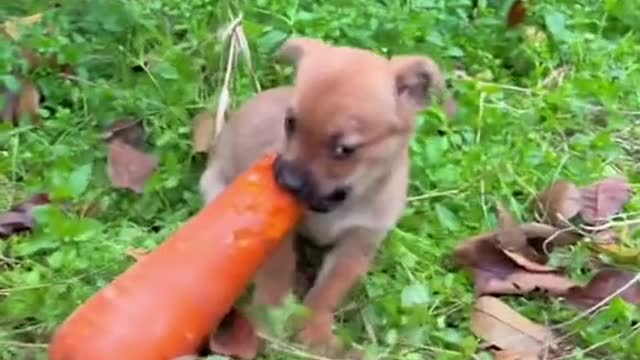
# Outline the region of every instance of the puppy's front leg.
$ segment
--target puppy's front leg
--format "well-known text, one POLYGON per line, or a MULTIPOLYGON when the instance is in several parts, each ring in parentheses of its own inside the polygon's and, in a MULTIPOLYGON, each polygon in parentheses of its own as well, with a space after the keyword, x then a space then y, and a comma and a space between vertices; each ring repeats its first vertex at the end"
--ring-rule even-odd
POLYGON ((281 305, 285 297, 292 291, 296 273, 296 257, 294 249, 294 243, 295 234, 289 234, 284 238, 282 242, 275 251, 265 262, 261 267, 255 277, 254 281, 256 288, 254 300, 256 304, 269 306, 277 306, 281 305))
POLYGON ((320 272, 314 285, 304 299, 304 303, 311 312, 311 317, 305 324, 299 336, 303 342, 325 353, 332 353, 338 350, 340 346, 332 330, 334 313, 341 302, 361 276, 365 275, 373 258, 380 239, 384 237, 384 233, 362 229, 349 231, 338 241, 336 245, 327 255, 321 267, 320 272))

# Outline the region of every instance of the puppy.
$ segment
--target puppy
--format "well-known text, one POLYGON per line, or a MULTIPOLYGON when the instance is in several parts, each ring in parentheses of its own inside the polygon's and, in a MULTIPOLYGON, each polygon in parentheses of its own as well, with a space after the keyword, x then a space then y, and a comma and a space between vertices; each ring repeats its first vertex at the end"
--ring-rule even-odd
MULTIPOLYGON (((263 305, 277 306, 290 292, 296 275, 294 237, 298 233, 318 245, 331 247, 322 263, 315 281, 303 300, 312 315, 299 334, 302 341, 322 353, 332 354, 340 348, 332 331, 334 311, 358 279, 366 273, 378 247, 404 212, 409 172, 409 145, 414 129, 416 114, 428 105, 432 90, 445 100, 445 84, 439 68, 429 57, 401 56, 388 59, 363 49, 332 46, 321 41, 308 38, 295 38, 286 42, 280 50, 281 56, 297 65, 294 85, 275 88, 260 93, 240 107, 225 124, 209 154, 208 165, 200 180, 200 187, 205 201, 210 201, 241 172, 245 170, 266 152, 278 152, 275 165, 276 181, 293 194, 307 207, 300 227, 283 241, 279 249, 264 264, 255 279, 256 290, 255 301, 263 305)), ((453 100, 447 100, 447 107, 453 112, 453 100)))

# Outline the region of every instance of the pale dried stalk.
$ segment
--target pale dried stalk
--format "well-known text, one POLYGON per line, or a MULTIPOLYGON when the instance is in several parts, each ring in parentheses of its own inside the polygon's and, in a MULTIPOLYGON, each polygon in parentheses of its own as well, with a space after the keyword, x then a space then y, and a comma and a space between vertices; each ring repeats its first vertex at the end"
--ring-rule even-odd
POLYGON ((236 55, 235 48, 236 45, 234 41, 231 41, 227 61, 224 79, 222 88, 218 99, 215 122, 215 131, 214 138, 217 137, 221 130, 224 122, 224 118, 228 107, 230 102, 230 98, 229 85, 233 68, 234 63, 236 59, 236 55))
POLYGON ((232 19, 231 23, 219 35, 221 41, 229 41, 229 48, 227 58, 224 78, 220 93, 218 97, 215 119, 215 132, 213 138, 215 140, 219 134, 225 121, 225 116, 231 102, 231 96, 229 88, 235 65, 240 54, 242 55, 247 64, 257 91, 260 91, 260 85, 255 74, 252 64, 251 54, 246 37, 244 33, 242 25, 243 15, 241 14, 232 19))
POLYGON ((257 92, 261 91, 261 87, 258 80, 252 64, 251 52, 243 28, 244 27, 240 24, 234 28, 233 38, 237 43, 237 51, 241 52, 244 59, 248 67, 249 72, 257 92))

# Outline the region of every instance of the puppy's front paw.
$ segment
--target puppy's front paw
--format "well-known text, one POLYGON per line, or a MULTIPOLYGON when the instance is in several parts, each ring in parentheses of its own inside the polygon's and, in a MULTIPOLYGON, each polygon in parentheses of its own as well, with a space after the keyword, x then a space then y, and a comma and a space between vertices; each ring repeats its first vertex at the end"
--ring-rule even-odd
POLYGON ((304 327, 298 335, 299 339, 304 345, 317 354, 331 357, 341 353, 343 347, 339 339, 334 335, 332 330, 333 320, 333 314, 326 312, 328 313, 319 313, 315 314, 306 322, 304 327))

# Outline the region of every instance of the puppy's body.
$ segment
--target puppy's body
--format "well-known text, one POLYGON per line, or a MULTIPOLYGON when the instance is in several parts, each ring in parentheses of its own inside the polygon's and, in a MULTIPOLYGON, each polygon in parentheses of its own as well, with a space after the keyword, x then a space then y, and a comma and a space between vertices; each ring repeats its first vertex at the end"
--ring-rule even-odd
MULTIPOLYGON (((301 333, 302 340, 330 352, 336 344, 332 331, 333 314, 340 302, 360 276, 365 274, 379 244, 401 216, 405 206, 409 164, 408 149, 414 127, 414 115, 427 104, 430 89, 444 90, 444 84, 438 68, 430 59, 422 57, 400 57, 389 60, 360 49, 333 47, 313 39, 294 39, 285 44, 281 53, 298 64, 295 86, 266 90, 248 101, 228 120, 211 151, 208 166, 199 183, 205 200, 210 201, 241 172, 245 170, 266 152, 277 152, 276 174, 278 182, 301 199, 309 207, 297 231, 317 244, 331 248, 324 260, 314 284, 303 301, 312 310, 312 316, 301 333)), ((263 266, 256 278, 256 301, 269 305, 277 305, 292 290, 295 274, 295 256, 293 248, 292 234, 263 266)))

